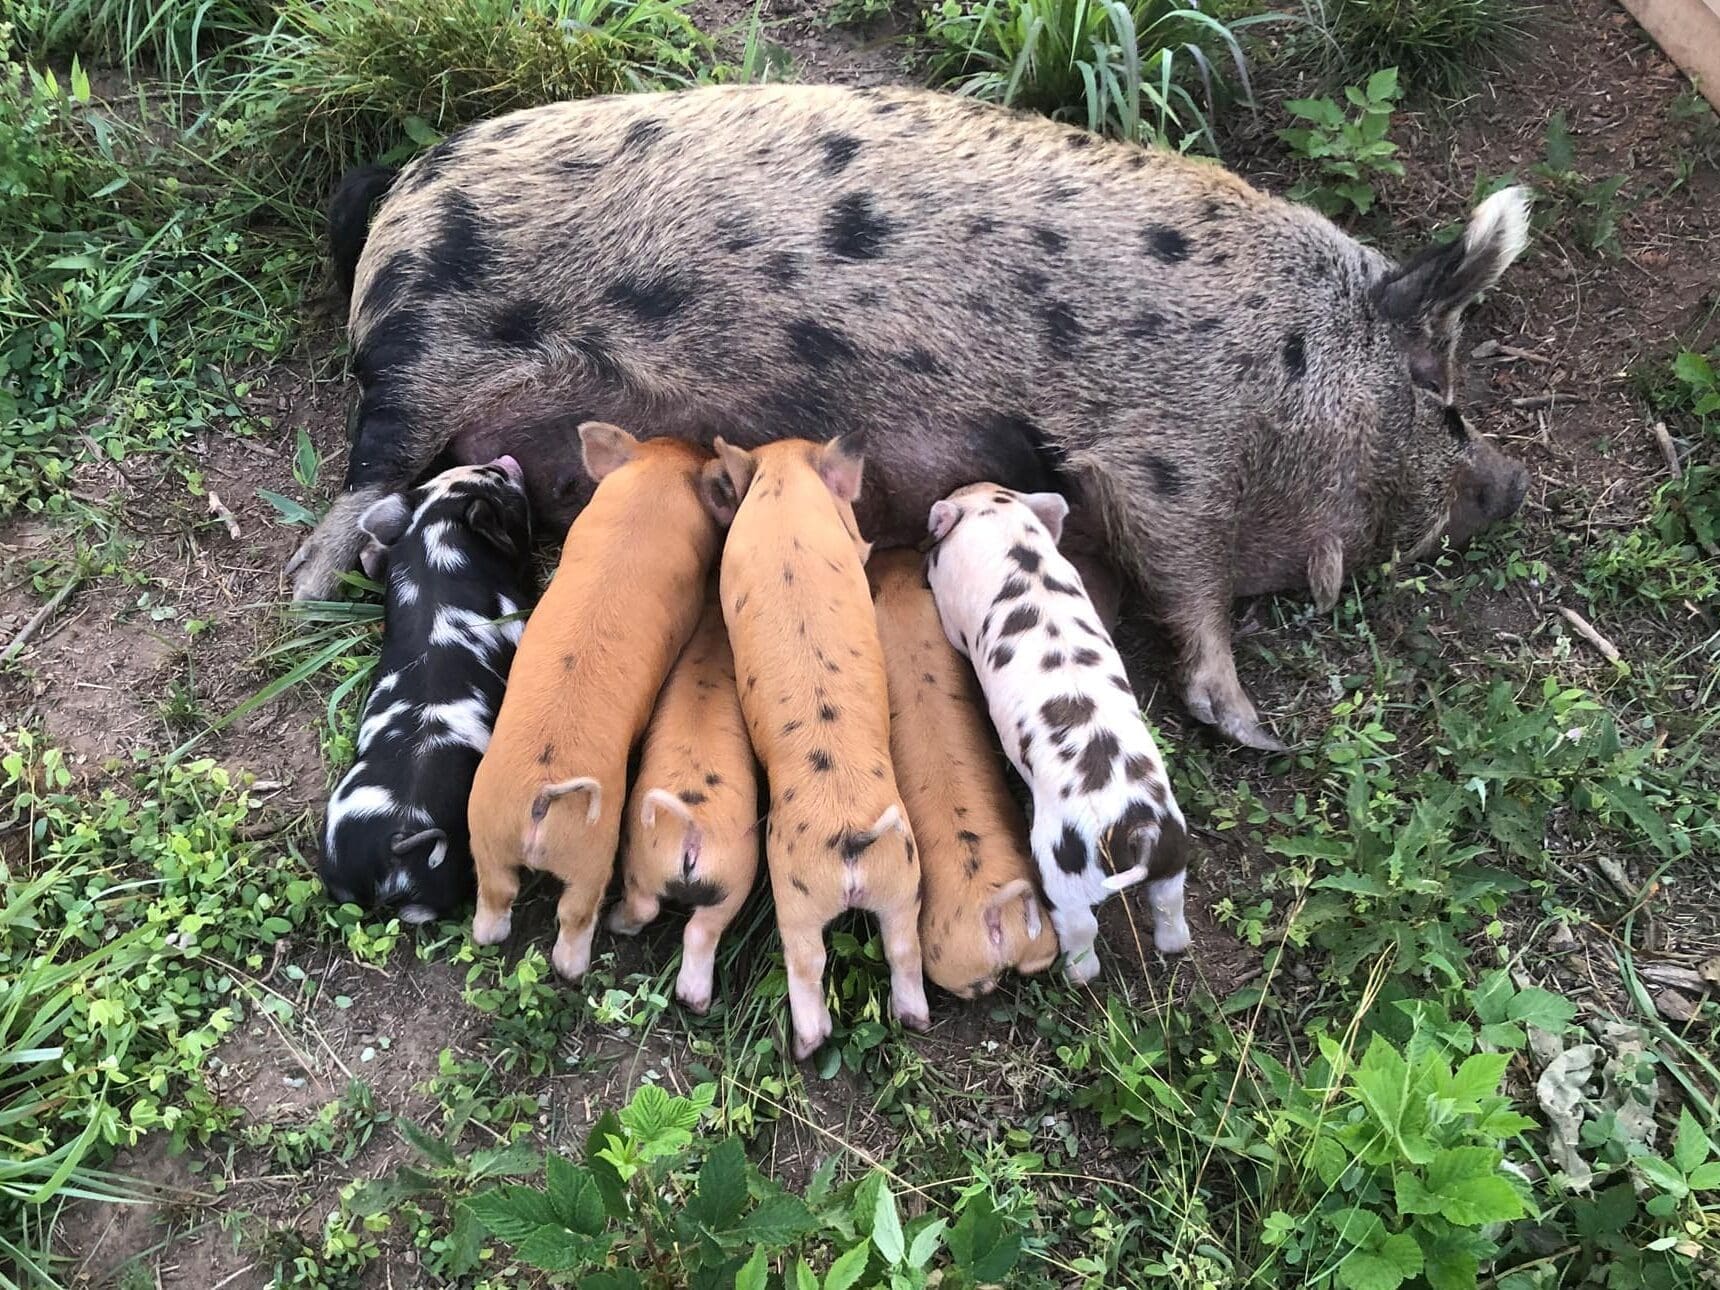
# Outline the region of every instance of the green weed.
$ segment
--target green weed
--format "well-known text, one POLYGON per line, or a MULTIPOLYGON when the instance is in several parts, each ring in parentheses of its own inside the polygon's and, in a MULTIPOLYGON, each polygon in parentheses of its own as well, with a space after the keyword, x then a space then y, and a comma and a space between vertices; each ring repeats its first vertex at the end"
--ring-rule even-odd
POLYGON ((266 949, 308 923, 318 885, 241 836, 252 807, 244 791, 210 761, 164 771, 140 768, 129 783, 135 797, 107 788, 92 794, 79 791, 60 753, 29 731, 12 731, 0 739, 0 832, 8 842, 0 873, 8 897, 0 916, 0 1239, 23 1248, 14 1255, 44 1268, 57 1206, 65 1196, 107 1196, 124 1189, 96 1170, 118 1148, 163 1131, 179 1143, 206 1138, 230 1119, 206 1082, 205 1058, 254 1008, 279 1020, 292 1006, 259 984, 266 949))
POLYGON ((14 7, 21 43, 34 57, 60 59, 77 54, 118 61, 129 71, 146 64, 164 80, 173 81, 200 74, 208 62, 245 37, 266 30, 275 16, 271 0, 60 0, 23 0, 14 7))
POLYGON ((1037 111, 1100 133, 1187 150, 1196 146, 1216 153, 1212 118, 1226 85, 1222 66, 1234 67, 1236 88, 1246 97, 1249 92, 1246 64, 1238 38, 1238 31, 1269 14, 1221 22, 1190 0, 947 0, 925 16, 925 37, 932 79, 963 95, 1037 111))
POLYGON ((336 0, 284 0, 276 27, 246 44, 226 107, 224 144, 228 149, 261 151, 269 180, 281 189, 319 203, 344 167, 356 161, 398 160, 460 126, 521 108, 588 96, 691 84, 709 43, 683 13, 681 0, 336 0))
POLYGON ((1346 86, 1345 97, 1356 111, 1350 117, 1330 98, 1288 100, 1285 109, 1310 124, 1278 131, 1295 156, 1317 165, 1317 177, 1298 182, 1289 192, 1293 200, 1305 202, 1331 217, 1351 209, 1364 216, 1373 208, 1377 195, 1373 184, 1384 177, 1401 178, 1405 171, 1395 156, 1398 147, 1386 137, 1400 93, 1396 67, 1375 72, 1363 86, 1346 86))
POLYGON ((1381 65, 1401 68, 1411 86, 1421 93, 1451 96, 1474 82, 1477 76, 1510 57, 1521 45, 1535 9, 1523 0, 1323 0, 1318 21, 1325 55, 1333 76, 1352 78, 1381 65))

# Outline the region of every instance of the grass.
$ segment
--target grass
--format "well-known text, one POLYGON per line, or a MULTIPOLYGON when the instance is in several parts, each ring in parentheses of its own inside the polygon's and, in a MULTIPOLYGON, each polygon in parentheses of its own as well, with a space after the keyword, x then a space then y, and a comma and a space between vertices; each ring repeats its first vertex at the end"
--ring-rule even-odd
POLYGON ((462 125, 516 109, 579 97, 690 84, 709 53, 709 42, 684 14, 679 0, 334 0, 284 0, 275 27, 245 44, 226 108, 233 125, 229 146, 247 149, 259 143, 279 185, 305 201, 319 201, 343 168, 357 161, 396 160, 462 125))
POLYGON ((147 64, 166 81, 200 77, 209 64, 239 41, 270 24, 274 10, 271 0, 58 0, 15 0, 10 10, 21 44, 35 59, 59 61, 74 55, 117 61, 129 71, 147 64))
POLYGON ((1317 21, 1319 47, 1324 51, 1330 76, 1338 81, 1362 78, 1381 67, 1394 66, 1401 70, 1407 89, 1418 95, 1452 96, 1473 85, 1480 76, 1504 64, 1521 48, 1538 7, 1523 0, 1320 0, 1317 21))
POLYGON ((1231 91, 1248 97, 1248 75, 1237 33, 1252 23, 1272 19, 1268 13, 1220 21, 1191 0, 950 0, 926 13, 924 37, 931 79, 959 94, 1038 111, 1100 133, 1187 150, 1192 147, 1217 152, 1212 119, 1231 91))
MULTIPOLYGON (((1534 517, 1430 568, 1369 572, 1329 617, 1286 599, 1264 607, 1273 629, 1243 646, 1245 672, 1278 682, 1304 750, 1274 762, 1215 748, 1173 724, 1167 752, 1202 852, 1199 891, 1234 948, 1174 965, 1114 952, 1096 992, 1038 977, 964 1008, 939 1000, 934 1035, 909 1038, 888 1020, 888 972, 863 920, 833 928, 828 982, 839 1029, 811 1067, 789 1061, 784 974, 768 895, 757 893, 723 943, 713 1013, 696 1020, 671 1002, 680 928, 670 919, 627 945, 601 933, 592 974, 569 988, 548 967, 539 890, 506 952, 474 947, 459 923, 412 930, 327 906, 309 873, 310 820, 273 811, 209 753, 244 757, 204 728, 206 663, 160 702, 175 727, 129 761, 82 765, 35 728, 8 730, 0 746, 0 1286, 64 1280, 86 1222, 80 1201, 146 1200, 149 1142, 186 1147, 197 1194, 169 1197, 162 1260, 176 1259, 190 1203, 232 1225, 252 1282, 345 1288, 406 1271, 486 1289, 558 1278, 586 1286, 1051 1287, 1684 1287, 1720 1252, 1719 1006, 1685 981, 1687 1020, 1662 1012, 1670 945, 1698 964, 1720 845, 1720 741, 1711 622, 1719 412, 1710 337, 1644 361, 1634 391, 1680 448, 1679 472, 1622 493, 1640 524, 1579 543, 1534 517), (235 1097, 231 1080, 251 1030, 298 1053, 331 1087, 281 1110, 235 1097), (1463 626, 1526 598, 1604 613, 1628 658, 1600 663, 1554 619, 1489 635, 1463 626), (1565 1079, 1565 1105, 1539 1097, 1547 1071, 1565 1079)), ((193 592, 150 583, 126 521, 147 508, 158 532, 195 534, 206 486, 194 441, 245 435, 278 455, 264 501, 285 525, 308 524, 323 467, 314 444, 250 410, 273 361, 334 346, 314 329, 313 190, 346 160, 401 155, 477 116, 566 94, 768 74, 757 18, 740 68, 722 69, 677 7, 452 0, 208 8, 205 34, 186 38, 188 5, 82 3, 89 49, 193 84, 108 104, 68 65, 8 63, 0 111, 0 506, 64 537, 13 579, 67 606, 121 582, 141 624, 171 604, 204 617, 193 592)), ((1219 69, 1233 69, 1242 13, 1003 1, 939 11, 933 48, 955 85, 1115 133, 1207 148, 1219 69)), ((312 722, 328 768, 344 765, 378 637, 372 587, 355 599, 304 607, 248 663, 272 679, 222 721, 312 722)), ((1600 194, 1580 255, 1617 238, 1600 194)), ((148 1252, 117 1284, 154 1284, 148 1252)), ((38 50, 43 12, 14 5, 38 50)), ((1571 168, 1554 133, 1547 166, 1571 168)))

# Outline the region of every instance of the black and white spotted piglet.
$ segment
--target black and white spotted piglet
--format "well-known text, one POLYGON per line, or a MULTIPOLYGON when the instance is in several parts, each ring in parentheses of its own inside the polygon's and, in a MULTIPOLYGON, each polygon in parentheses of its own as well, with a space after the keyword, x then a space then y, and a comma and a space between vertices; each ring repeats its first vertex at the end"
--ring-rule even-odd
POLYGON ((357 760, 332 795, 323 832, 322 879, 335 900, 391 909, 406 923, 425 923, 450 914, 472 895, 474 883, 467 819, 468 800, 476 769, 487 745, 523 623, 515 617, 531 597, 529 511, 520 468, 511 456, 488 465, 451 468, 412 491, 378 500, 363 515, 365 570, 386 583, 385 629, 376 682, 365 706, 357 741, 357 760))
POLYGON ((1162 953, 1181 953, 1190 939, 1182 908, 1187 844, 1184 820, 1173 798, 1167 774, 1108 634, 1104 630, 1075 569, 1056 549, 1068 503, 1055 493, 1023 494, 991 484, 977 484, 957 491, 931 508, 927 573, 945 631, 952 644, 971 659, 1004 749, 1032 791, 1031 845, 1071 979, 1086 982, 1099 972, 1093 907, 1115 892, 1145 880, 1155 921, 1155 944, 1162 953))

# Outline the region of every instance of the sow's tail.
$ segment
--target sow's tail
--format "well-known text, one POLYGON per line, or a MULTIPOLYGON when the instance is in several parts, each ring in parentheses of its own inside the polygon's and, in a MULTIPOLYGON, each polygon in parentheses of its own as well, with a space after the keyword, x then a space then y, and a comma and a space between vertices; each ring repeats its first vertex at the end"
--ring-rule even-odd
POLYGON ((350 296, 354 283, 356 267, 368 235, 371 214, 398 176, 398 168, 382 165, 366 165, 351 169, 343 175, 330 198, 327 210, 327 225, 331 260, 337 284, 343 296, 350 296))

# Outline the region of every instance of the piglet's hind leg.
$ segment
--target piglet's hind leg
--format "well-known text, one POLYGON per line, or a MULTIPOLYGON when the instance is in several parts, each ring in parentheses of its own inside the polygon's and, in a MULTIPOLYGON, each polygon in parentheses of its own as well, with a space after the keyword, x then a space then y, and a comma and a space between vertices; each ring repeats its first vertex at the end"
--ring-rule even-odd
POLYGON ((695 908, 690 915, 683 932, 682 965, 677 979, 676 996, 689 1010, 701 1015, 707 1012, 712 1002, 715 952, 721 936, 737 914, 747 895, 742 892, 714 905, 695 908))
POLYGON ((1156 948, 1163 954, 1180 954, 1188 948, 1191 937, 1184 913, 1184 896, 1185 872, 1180 871, 1170 877, 1149 881, 1146 888, 1155 923, 1154 939, 1156 948))
POLYGON ((612 908, 606 921, 609 930, 617 934, 631 936, 636 935, 646 926, 656 919, 660 911, 659 899, 640 890, 629 883, 624 892, 622 899, 612 908))
POLYGON ((506 940, 511 931, 511 911, 519 889, 518 872, 510 866, 500 869, 479 868, 479 890, 472 928, 473 940, 480 945, 494 945, 506 940))
POLYGON ((830 1036, 834 1027, 825 1001, 822 976, 826 959, 822 927, 809 924, 793 930, 786 926, 781 928, 784 947, 789 999, 795 1039, 794 1052, 796 1060, 807 1060, 830 1036))
POLYGON ((559 932, 552 954, 552 962, 558 973, 568 980, 576 981, 583 977, 590 964, 592 943, 596 925, 597 901, 570 887, 563 894, 557 909, 559 932))
POLYGON ((1098 923, 1090 908, 1076 908, 1067 910, 1060 909, 1052 912, 1052 921, 1065 956, 1065 973, 1071 982, 1081 984, 1090 981, 1100 973, 1100 964, 1096 949, 1098 923))
POLYGON ((924 1031, 929 1028, 929 1010, 924 989, 920 943, 918 933, 919 902, 917 898, 879 914, 884 952, 891 969, 892 1012, 903 1025, 911 1029, 924 1031))

